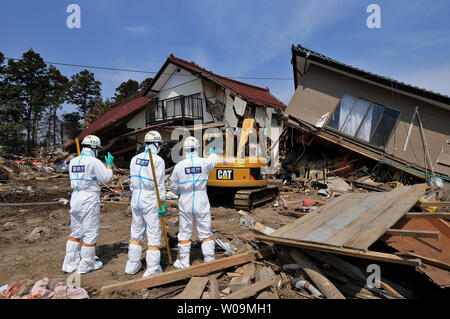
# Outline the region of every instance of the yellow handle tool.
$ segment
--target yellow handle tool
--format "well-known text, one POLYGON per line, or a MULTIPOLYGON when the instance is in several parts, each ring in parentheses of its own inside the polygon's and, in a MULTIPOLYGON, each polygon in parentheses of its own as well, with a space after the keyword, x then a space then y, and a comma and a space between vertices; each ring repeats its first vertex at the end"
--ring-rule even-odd
MULTIPOLYGON (((157 178, 155 172, 154 164, 151 149, 149 149, 149 154, 152 172, 155 188, 156 193, 157 197, 159 210, 162 210, 162 203, 161 203, 159 191, 157 182, 157 178)), ((164 217, 160 217, 161 219, 161 223, 165 239, 166 248, 170 265, 172 265, 170 250, 165 224, 164 217)))
POLYGON ((81 152, 80 151, 80 147, 78 138, 75 139, 77 150, 78 156, 80 156, 81 152))

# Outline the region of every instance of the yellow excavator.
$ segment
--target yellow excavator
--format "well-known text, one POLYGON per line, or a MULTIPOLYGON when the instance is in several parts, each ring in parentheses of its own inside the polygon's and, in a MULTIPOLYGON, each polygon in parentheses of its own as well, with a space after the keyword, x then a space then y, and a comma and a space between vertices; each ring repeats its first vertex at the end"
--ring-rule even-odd
POLYGON ((249 155, 258 155, 257 151, 250 151, 251 148, 257 147, 256 143, 250 143, 250 134, 257 136, 257 129, 255 119, 245 119, 242 126, 239 143, 236 143, 237 136, 229 131, 213 133, 206 133, 203 137, 203 148, 205 157, 209 155, 210 146, 216 146, 216 153, 220 159, 218 163, 210 174, 207 185, 209 189, 218 190, 223 191, 224 187, 229 192, 234 192, 234 208, 241 209, 249 211, 256 206, 275 199, 278 194, 279 190, 277 186, 268 185, 268 178, 267 173, 268 161, 265 157, 251 156, 249 155), (225 145, 225 147, 217 147, 218 142, 216 139, 220 140, 219 145, 225 145))

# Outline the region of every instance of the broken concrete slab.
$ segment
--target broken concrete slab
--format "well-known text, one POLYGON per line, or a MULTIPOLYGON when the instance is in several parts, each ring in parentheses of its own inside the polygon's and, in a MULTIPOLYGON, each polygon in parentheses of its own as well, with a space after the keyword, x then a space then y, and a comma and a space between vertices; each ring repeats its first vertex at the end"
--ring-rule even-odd
POLYGON ((273 270, 269 267, 262 267, 256 271, 255 280, 256 282, 261 281, 268 278, 274 277, 276 276, 273 270))
POLYGON ((239 276, 241 277, 236 277, 232 278, 230 282, 229 287, 231 290, 231 292, 235 292, 239 290, 247 287, 251 285, 251 281, 249 277, 247 276, 239 276))

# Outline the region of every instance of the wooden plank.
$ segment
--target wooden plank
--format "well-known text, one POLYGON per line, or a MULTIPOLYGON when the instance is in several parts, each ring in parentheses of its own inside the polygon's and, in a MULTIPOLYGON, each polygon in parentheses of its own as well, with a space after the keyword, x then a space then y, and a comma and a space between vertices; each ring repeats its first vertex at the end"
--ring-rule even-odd
POLYGON ((183 269, 177 269, 149 277, 136 279, 123 282, 115 283, 104 286, 101 289, 101 293, 106 293, 115 290, 136 290, 158 286, 196 276, 203 276, 215 271, 247 263, 247 262, 262 259, 273 255, 273 250, 271 246, 258 251, 254 251, 235 255, 196 265, 183 269))
MULTIPOLYGON (((390 193, 368 193, 366 197, 357 203, 351 201, 351 206, 342 210, 334 217, 327 221, 320 227, 311 232, 302 238, 301 237, 295 238, 301 240, 322 243, 326 243, 332 245, 341 246, 349 239, 359 233, 361 228, 373 219, 373 215, 377 216, 383 212, 386 207, 382 204, 388 196, 394 196, 390 193)), ((394 201, 395 197, 391 200, 394 201)))
POLYGON ((423 208, 432 207, 436 207, 441 208, 446 207, 450 207, 450 202, 421 202, 419 206, 419 207, 423 208))
POLYGON ((450 264, 443 262, 439 260, 434 259, 420 255, 414 253, 408 252, 406 253, 398 253, 398 255, 402 255, 407 256, 418 258, 424 263, 444 270, 450 271, 450 264))
POLYGON ((307 256, 296 249, 292 249, 291 256, 294 260, 301 268, 311 280, 320 292, 328 299, 346 299, 342 293, 324 276, 320 270, 307 256))
POLYGON ((248 298, 254 295, 258 292, 274 284, 275 284, 277 277, 272 277, 259 281, 254 284, 247 287, 239 290, 221 299, 241 299, 248 298))
POLYGON ((208 278, 206 277, 192 277, 183 292, 173 298, 176 299, 200 299, 206 286, 208 282, 208 278))
POLYGON ((346 193, 333 200, 329 200, 325 205, 303 217, 298 219, 292 223, 286 225, 277 229, 271 236, 282 237, 289 231, 309 221, 314 219, 324 211, 328 210, 329 208, 338 206, 346 200, 346 199, 352 195, 350 193, 346 193))
MULTIPOLYGON (((341 201, 325 209, 320 210, 320 213, 308 215, 297 220, 301 222, 301 224, 290 230, 284 233, 281 237, 295 239, 299 240, 303 237, 312 232, 326 223, 331 219, 338 215, 343 211, 345 211, 352 207, 369 196, 369 193, 360 193, 356 194, 351 194, 347 196, 341 201)), ((348 194, 344 194, 337 199, 341 198, 343 196, 348 194)))
MULTIPOLYGON (((335 232, 334 236, 325 241, 327 244, 339 246, 343 246, 350 239, 359 237, 359 234, 366 229, 367 225, 373 221, 376 218, 384 213, 388 207, 395 203, 395 202, 409 190, 409 187, 399 187, 390 192, 372 193, 367 199, 360 202, 356 207, 352 207, 348 210, 339 215, 338 221, 342 223, 347 222, 346 227, 342 228, 335 232), (364 211, 360 214, 356 216, 359 218, 353 218, 359 211, 364 211)), ((332 227, 337 222, 330 221, 332 227)))
POLYGON ((210 299, 219 299, 220 297, 219 285, 217 279, 213 276, 209 276, 209 291, 210 299))
POLYGON ((335 247, 327 245, 305 242, 282 238, 270 236, 259 235, 255 235, 255 238, 259 240, 292 247, 307 249, 348 256, 365 259, 400 264, 408 265, 413 266, 421 266, 421 259, 407 258, 391 254, 378 252, 368 251, 363 251, 354 249, 346 248, 335 247))
POLYGON ((399 220, 414 206, 417 201, 425 192, 426 184, 418 184, 409 188, 409 191, 394 204, 388 208, 385 212, 377 217, 365 227, 363 231, 357 236, 347 241, 343 246, 362 249, 366 249, 383 235, 386 230, 390 228, 399 220))
MULTIPOLYGON (((361 282, 366 283, 367 278, 367 274, 363 273, 360 268, 348 262, 343 260, 336 256, 331 254, 325 254, 318 252, 307 251, 308 254, 320 260, 329 264, 346 275, 350 278, 361 282)), ((404 298, 400 293, 395 290, 389 285, 385 279, 381 278, 380 285, 387 291, 399 297, 404 298)), ((413 294, 408 290, 396 285, 397 289, 401 289, 402 293, 406 293, 409 297, 413 294)))
POLYGON ((410 237, 419 238, 419 237, 426 238, 436 238, 436 239, 440 238, 440 232, 438 231, 426 231, 406 230, 394 229, 390 229, 385 232, 385 235, 394 236, 410 237))
POLYGON ((450 213, 435 213, 425 212, 423 213, 409 213, 405 214, 405 217, 409 219, 419 218, 430 219, 437 219, 450 220, 450 213))
MULTIPOLYGON (((448 238, 450 238, 450 228, 449 224, 445 221, 441 219, 427 219, 427 222, 431 224, 432 225, 443 234, 448 238)), ((434 214, 436 213, 431 213, 434 214)))

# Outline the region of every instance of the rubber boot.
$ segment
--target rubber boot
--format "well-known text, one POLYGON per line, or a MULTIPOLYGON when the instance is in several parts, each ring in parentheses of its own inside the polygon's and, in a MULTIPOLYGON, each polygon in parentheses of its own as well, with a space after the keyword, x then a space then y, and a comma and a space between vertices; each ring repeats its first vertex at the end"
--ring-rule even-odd
POLYGON ((143 276, 144 277, 148 277, 157 274, 162 273, 162 269, 160 265, 160 251, 159 249, 157 250, 147 250, 146 255, 147 270, 146 271, 143 276))
POLYGON ((201 246, 202 251, 204 259, 203 261, 206 262, 212 261, 215 259, 214 256, 215 244, 214 240, 208 240, 210 241, 203 242, 201 246))
POLYGON ((66 244, 66 253, 63 264, 62 269, 63 271, 67 273, 71 273, 77 270, 79 262, 80 262, 80 242, 76 242, 69 240, 68 240, 66 244))
POLYGON ((81 248, 80 254, 81 256, 81 260, 78 266, 78 274, 83 274, 87 273, 91 271, 100 269, 103 265, 101 261, 95 259, 95 247, 88 247, 83 245, 81 248))
POLYGON ((125 273, 129 275, 133 275, 140 271, 142 267, 141 257, 142 253, 142 247, 141 245, 133 244, 130 243, 128 249, 128 260, 126 264, 126 266, 125 273))
POLYGON ((190 250, 191 244, 190 242, 187 244, 179 244, 179 259, 175 260, 174 267, 178 269, 186 268, 190 266, 190 250))

